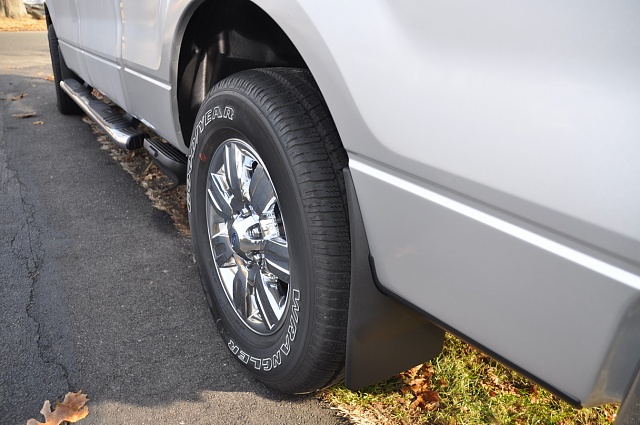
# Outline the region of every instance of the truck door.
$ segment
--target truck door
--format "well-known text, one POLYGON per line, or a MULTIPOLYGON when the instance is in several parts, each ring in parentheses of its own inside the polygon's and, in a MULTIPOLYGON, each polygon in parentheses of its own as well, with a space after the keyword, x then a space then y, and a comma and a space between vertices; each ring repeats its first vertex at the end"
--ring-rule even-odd
POLYGON ((100 0, 84 1, 76 1, 79 18, 79 42, 86 71, 80 74, 91 85, 99 88, 114 102, 124 108, 127 107, 126 97, 122 88, 121 75, 121 66, 119 62, 121 51, 122 18, 118 0, 100 0))

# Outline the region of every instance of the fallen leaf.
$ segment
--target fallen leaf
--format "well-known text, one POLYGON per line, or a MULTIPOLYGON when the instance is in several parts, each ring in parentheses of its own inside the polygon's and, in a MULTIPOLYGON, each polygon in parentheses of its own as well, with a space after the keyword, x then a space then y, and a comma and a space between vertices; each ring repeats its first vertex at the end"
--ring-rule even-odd
POLYGON ((48 76, 44 77, 45 80, 50 81, 54 81, 54 76, 52 75, 46 75, 48 76))
POLYGON ((43 125, 44 123, 44 121, 35 121, 31 124, 36 125, 43 125))
POLYGON ((408 385, 411 390, 415 393, 425 390, 429 388, 429 380, 422 378, 416 378, 411 381, 408 385))
POLYGON ((19 100, 30 95, 23 93, 22 94, 14 96, 9 98, 10 101, 14 101, 19 100))
POLYGON ((421 364, 410 369, 406 372, 408 376, 412 379, 418 374, 423 365, 421 364))
POLYGON ((13 114, 13 117, 21 119, 33 117, 37 116, 36 112, 26 112, 28 113, 13 114))
POLYGON ((35 419, 30 419, 27 421, 27 425, 59 425, 64 421, 74 423, 84 418, 89 414, 88 407, 85 405, 88 399, 88 397, 80 391, 76 393, 70 392, 66 394, 62 403, 56 401, 57 407, 52 411, 49 400, 45 401, 40 412, 45 417, 45 423, 40 422, 35 419))
POLYGON ((417 395, 416 399, 411 403, 410 407, 418 409, 429 410, 434 410, 439 407, 441 400, 437 392, 428 390, 430 391, 424 391, 417 395))
POLYGON ((153 172, 144 176, 143 180, 146 181, 150 181, 161 177, 161 174, 154 172, 153 172))
POLYGON ((103 100, 105 97, 99 90, 95 89, 93 89, 91 93, 91 94, 99 100, 103 100))

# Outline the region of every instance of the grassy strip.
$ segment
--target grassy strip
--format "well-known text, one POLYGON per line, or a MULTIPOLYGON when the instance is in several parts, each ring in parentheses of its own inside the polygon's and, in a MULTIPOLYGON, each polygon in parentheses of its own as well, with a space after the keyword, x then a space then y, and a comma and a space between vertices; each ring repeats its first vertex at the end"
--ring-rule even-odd
POLYGON ((341 386, 335 386, 322 392, 320 397, 355 423, 456 425, 458 424, 588 424, 606 425, 614 422, 617 405, 577 410, 548 392, 454 337, 447 334, 443 353, 432 361, 416 367, 393 378, 354 393, 341 386))

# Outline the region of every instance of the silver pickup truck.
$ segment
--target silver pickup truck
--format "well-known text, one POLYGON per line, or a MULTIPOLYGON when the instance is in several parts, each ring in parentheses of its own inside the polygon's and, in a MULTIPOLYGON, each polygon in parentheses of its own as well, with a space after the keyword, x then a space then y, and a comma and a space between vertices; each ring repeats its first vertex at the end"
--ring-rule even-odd
POLYGON ((162 170, 186 187, 193 247, 206 296, 220 332, 231 353, 251 373, 275 389, 289 393, 308 392, 343 379, 356 389, 436 356, 446 329, 579 406, 625 401, 620 416, 629 418, 640 394, 640 4, 636 1, 489 1, 323 0, 46 0, 47 19, 58 106, 61 114, 87 113, 124 149, 146 148, 162 170), (98 89, 126 113, 95 99, 91 90, 98 89), (145 134, 137 124, 153 128, 154 135, 145 134))

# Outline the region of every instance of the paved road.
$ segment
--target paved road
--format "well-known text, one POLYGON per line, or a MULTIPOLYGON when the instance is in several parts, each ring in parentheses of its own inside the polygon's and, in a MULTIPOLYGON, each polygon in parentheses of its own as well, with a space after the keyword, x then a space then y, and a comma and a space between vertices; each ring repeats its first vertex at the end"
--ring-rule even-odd
POLYGON ((38 413, 45 399, 59 399, 68 391, 82 390, 89 395, 90 414, 82 424, 295 424, 299 423, 334 424, 341 420, 311 397, 288 397, 269 391, 235 363, 217 335, 203 296, 190 251, 190 242, 176 231, 167 215, 153 208, 142 190, 122 168, 99 145, 87 124, 78 117, 65 117, 56 113, 53 83, 42 78, 50 73, 45 33, 0 33, 0 180, 0 424, 24 424, 30 416, 42 420, 38 413), (37 117, 18 119, 14 114, 36 111, 37 117), (29 95, 19 100, 9 100, 20 93, 29 95))

